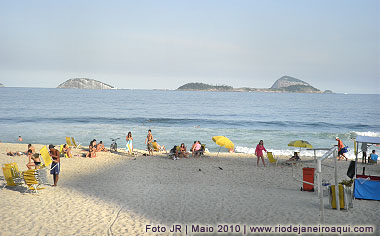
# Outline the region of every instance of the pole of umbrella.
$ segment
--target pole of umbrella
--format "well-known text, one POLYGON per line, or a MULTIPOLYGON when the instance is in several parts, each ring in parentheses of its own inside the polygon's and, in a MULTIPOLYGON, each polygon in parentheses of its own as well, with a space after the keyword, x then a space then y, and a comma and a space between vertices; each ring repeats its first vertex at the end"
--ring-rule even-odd
POLYGON ((218 155, 221 149, 221 145, 217 154, 217 158, 218 156, 218 155))

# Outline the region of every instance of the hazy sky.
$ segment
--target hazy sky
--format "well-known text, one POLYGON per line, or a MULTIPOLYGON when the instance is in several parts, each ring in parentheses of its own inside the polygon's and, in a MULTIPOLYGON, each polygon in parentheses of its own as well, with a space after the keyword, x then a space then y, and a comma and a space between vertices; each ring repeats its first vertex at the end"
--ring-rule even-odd
POLYGON ((24 87, 55 87, 68 79, 85 77, 98 80, 120 88, 174 89, 187 82, 203 82, 211 84, 226 84, 235 87, 245 87, 268 88, 284 74, 301 79, 322 90, 330 89, 336 92, 361 93, 380 93, 380 0, 303 1, 233 0, 153 1, 82 1, 78 0, 52 1, 12 1, 0 0, 0 82, 7 86, 24 87))

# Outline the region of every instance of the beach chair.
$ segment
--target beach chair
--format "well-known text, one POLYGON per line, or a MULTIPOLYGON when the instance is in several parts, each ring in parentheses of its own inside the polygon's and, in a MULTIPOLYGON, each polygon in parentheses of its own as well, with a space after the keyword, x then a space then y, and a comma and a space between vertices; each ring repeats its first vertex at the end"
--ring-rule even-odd
POLYGON ((44 187, 40 187, 41 183, 40 182, 39 174, 38 170, 34 170, 32 169, 30 170, 24 171, 23 174, 24 181, 27 186, 27 190, 25 192, 29 191, 32 193, 38 193, 38 190, 44 189, 44 187))
POLYGON ((3 188, 8 187, 13 187, 18 186, 23 184, 18 182, 14 179, 14 178, 12 174, 12 168, 10 167, 2 167, 3 173, 6 183, 3 188))
POLYGON ((71 137, 72 143, 73 145, 76 149, 80 147, 80 143, 77 145, 75 141, 74 137, 71 137))
POLYGON ((13 163, 3 164, 3 167, 7 168, 11 168, 12 175, 13 179, 17 180, 22 178, 21 173, 18 168, 18 166, 16 162, 13 163))
POLYGON ((66 137, 66 142, 69 147, 74 147, 74 146, 71 142, 71 141, 70 137, 66 137))
POLYGON ((42 168, 48 166, 52 163, 52 160, 48 150, 46 146, 44 146, 39 150, 41 151, 39 151, 44 163, 41 167, 42 168))
POLYGON ((277 165, 278 163, 278 158, 274 158, 273 153, 271 152, 267 152, 267 156, 270 163, 275 164, 277 165))

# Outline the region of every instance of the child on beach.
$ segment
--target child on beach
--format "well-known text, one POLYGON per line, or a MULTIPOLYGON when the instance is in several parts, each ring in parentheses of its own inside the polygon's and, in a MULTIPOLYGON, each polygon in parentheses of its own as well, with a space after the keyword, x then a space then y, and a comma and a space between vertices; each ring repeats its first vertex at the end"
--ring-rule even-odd
POLYGON ((257 166, 259 166, 260 157, 262 160, 262 162, 265 168, 265 164, 263 154, 263 149, 266 153, 267 151, 264 146, 263 144, 263 140, 260 140, 258 145, 257 145, 255 150, 255 154, 257 157, 257 166))

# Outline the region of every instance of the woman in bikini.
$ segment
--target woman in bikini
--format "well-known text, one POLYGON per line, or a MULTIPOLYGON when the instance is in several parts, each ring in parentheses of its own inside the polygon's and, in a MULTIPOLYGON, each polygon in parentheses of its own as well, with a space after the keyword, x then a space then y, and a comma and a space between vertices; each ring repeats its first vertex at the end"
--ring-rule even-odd
POLYGON ((26 165, 28 169, 31 169, 34 165, 35 169, 40 166, 41 162, 41 161, 38 153, 34 154, 33 153, 31 149, 29 149, 27 153, 28 153, 28 155, 29 161, 27 165, 26 165))

